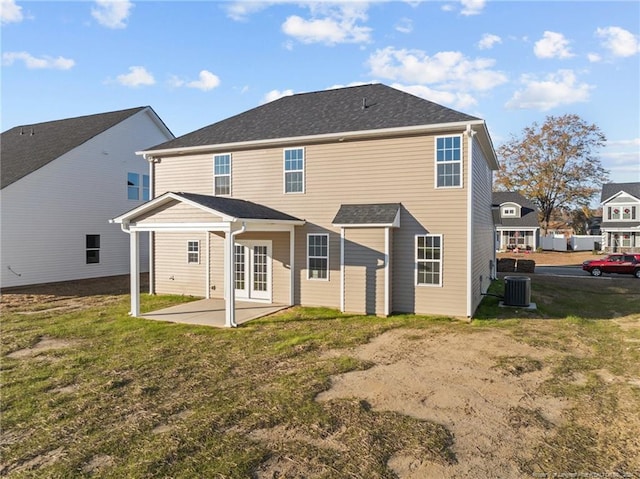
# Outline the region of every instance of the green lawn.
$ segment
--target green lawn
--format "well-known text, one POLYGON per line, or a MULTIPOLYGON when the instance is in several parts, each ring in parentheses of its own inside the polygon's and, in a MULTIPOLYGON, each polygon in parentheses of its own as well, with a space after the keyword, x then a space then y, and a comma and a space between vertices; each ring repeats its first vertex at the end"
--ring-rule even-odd
MULTIPOLYGON (((128 296, 115 296, 97 305, 65 312, 32 304, 27 311, 2 314, 2 418, 0 475, 12 477, 207 478, 254 478, 269 460, 292 461, 307 471, 306 477, 339 478, 396 478, 386 461, 397 451, 408 451, 421 458, 443 464, 455 462, 454 437, 444 426, 395 413, 377 411, 364 401, 349 399, 320 403, 313 399, 330 385, 330 376, 372 366, 347 355, 325 353, 362 344, 392 328, 405 328, 418 335, 457 331, 473 340, 475 332, 496 328, 528 344, 555 348, 563 353, 552 360, 552 377, 544 383, 542 392, 571 400, 566 420, 539 444, 531 444, 532 462, 522 466, 523 476, 539 471, 595 471, 640 473, 640 328, 640 282, 583 282, 570 291, 565 283, 534 281, 532 298, 538 305, 536 312, 499 308, 497 298, 488 296, 471 324, 452 319, 401 315, 388 318, 346 316, 328 309, 297 308, 230 330, 172 324, 128 317, 128 296), (305 430, 306 440, 292 440, 268 444, 255 438, 256 430, 305 430), (593 372, 604 369, 631 381, 609 383, 593 372), (52 347, 15 354, 50 340, 52 347), (586 379, 580 386, 567 379, 582 373, 586 379), (336 447, 321 446, 328 437, 335 441, 336 447)), ((150 310, 185 300, 181 297, 143 297, 143 309, 150 310)), ((542 365, 526 361, 496 367, 518 367, 525 371, 539 369, 542 365)), ((501 294, 501 281, 491 286, 494 293, 501 294)))

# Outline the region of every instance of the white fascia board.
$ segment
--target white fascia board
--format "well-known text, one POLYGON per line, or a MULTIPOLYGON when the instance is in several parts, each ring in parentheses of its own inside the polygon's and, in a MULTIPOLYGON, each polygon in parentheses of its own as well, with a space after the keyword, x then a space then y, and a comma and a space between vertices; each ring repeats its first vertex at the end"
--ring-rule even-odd
POLYGON ((499 231, 528 231, 526 230, 534 231, 539 229, 539 227, 527 226, 512 226, 506 227, 497 225, 496 228, 499 231))
POLYGON ((317 135, 309 135, 294 137, 279 138, 207 145, 153 150, 136 151, 136 154, 147 158, 166 155, 178 155, 219 150, 236 149, 267 146, 318 142, 331 140, 338 141, 356 140, 371 137, 400 135, 408 133, 415 133, 463 129, 470 125, 480 125, 488 137, 484 120, 474 120, 472 121, 456 122, 382 129, 342 132, 317 135))
POLYGON ((128 227, 130 231, 139 232, 145 231, 162 232, 198 232, 211 231, 228 232, 231 228, 229 222, 221 222, 217 223, 147 223, 139 225, 131 222, 128 227))
POLYGON ((622 190, 617 193, 606 199, 599 204, 602 205, 619 197, 624 195, 628 197, 630 203, 640 203, 640 198, 638 198, 628 193, 627 193, 623 190, 622 190))

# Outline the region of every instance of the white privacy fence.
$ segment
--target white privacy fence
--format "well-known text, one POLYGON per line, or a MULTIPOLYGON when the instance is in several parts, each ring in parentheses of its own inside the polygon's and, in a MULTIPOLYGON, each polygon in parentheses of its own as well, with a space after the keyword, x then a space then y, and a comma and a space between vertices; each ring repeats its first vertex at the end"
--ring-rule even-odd
POLYGON ((602 236, 582 235, 574 235, 567 240, 564 235, 557 235, 551 234, 541 238, 541 246, 543 250, 560 251, 565 251, 569 250, 576 251, 593 251, 594 249, 599 251, 602 247, 602 236))

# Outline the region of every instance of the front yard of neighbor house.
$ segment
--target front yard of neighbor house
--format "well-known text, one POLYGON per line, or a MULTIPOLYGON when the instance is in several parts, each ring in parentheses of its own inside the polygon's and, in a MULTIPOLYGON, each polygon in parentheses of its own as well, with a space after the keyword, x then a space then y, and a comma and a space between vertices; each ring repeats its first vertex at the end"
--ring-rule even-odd
MULTIPOLYGON (((2 422, 0 475, 13 478, 126 477, 290 478, 571 477, 640 477, 640 280, 543 277, 533 274, 532 299, 539 307, 535 311, 498 307, 498 297, 487 296, 471 324, 443 317, 394 316, 387 318, 349 316, 327 309, 293 308, 230 331, 129 318, 126 285, 101 295, 71 287, 58 294, 53 290, 3 294, 1 353, 2 381, 2 422)), ((182 296, 143 296, 143 308, 148 311, 190 299, 182 296)), ((491 291, 500 296, 503 285, 496 280, 491 291)))

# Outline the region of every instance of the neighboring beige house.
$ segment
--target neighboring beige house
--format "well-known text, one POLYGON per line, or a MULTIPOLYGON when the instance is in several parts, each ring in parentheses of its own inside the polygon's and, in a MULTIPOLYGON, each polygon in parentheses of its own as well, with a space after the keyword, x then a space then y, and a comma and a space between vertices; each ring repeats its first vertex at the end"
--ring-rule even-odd
POLYGON ((290 305, 334 307, 345 312, 385 316, 397 312, 472 317, 494 274, 495 256, 492 208, 492 171, 499 167, 485 121, 380 84, 374 84, 287 96, 141 152, 152 165, 153 200, 112 220, 132 235, 132 314, 139 315, 137 272, 137 235, 148 231, 154 233, 154 258, 151 282, 154 292, 226 298, 227 326, 235 326, 234 298, 290 305))
POLYGON ((603 216, 600 228, 602 236, 602 248, 608 252, 640 252, 640 182, 633 183, 610 183, 602 185, 601 204, 603 211, 603 216))

